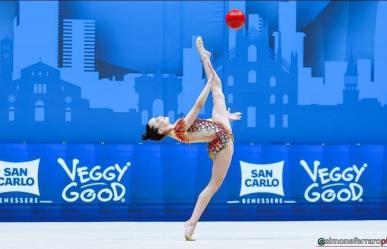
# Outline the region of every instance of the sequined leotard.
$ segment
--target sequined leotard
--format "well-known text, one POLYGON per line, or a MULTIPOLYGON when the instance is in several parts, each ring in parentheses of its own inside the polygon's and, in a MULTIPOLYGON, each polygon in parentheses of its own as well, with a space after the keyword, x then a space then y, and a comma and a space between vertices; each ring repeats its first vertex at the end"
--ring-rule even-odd
POLYGON ((173 130, 176 137, 179 141, 184 143, 205 142, 209 142, 208 147, 209 157, 213 160, 216 156, 217 153, 224 149, 229 141, 233 141, 233 136, 231 132, 227 127, 220 123, 208 120, 196 119, 193 123, 188 130, 185 130, 185 122, 184 118, 180 118, 176 123, 174 130, 173 130))

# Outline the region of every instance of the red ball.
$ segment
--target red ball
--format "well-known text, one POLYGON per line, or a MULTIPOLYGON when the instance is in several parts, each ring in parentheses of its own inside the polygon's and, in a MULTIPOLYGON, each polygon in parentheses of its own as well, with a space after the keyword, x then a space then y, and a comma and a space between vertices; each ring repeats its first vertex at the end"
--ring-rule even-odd
POLYGON ((226 22, 229 27, 233 29, 237 29, 241 28, 244 24, 246 19, 244 13, 237 9, 231 9, 226 15, 226 22))

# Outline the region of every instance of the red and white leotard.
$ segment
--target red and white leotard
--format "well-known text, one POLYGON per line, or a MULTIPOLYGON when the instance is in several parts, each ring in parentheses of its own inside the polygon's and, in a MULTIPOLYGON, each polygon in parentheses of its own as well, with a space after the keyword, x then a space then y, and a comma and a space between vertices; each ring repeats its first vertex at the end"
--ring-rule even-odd
POLYGON ((209 157, 213 160, 216 156, 216 154, 226 147, 228 142, 233 141, 233 136, 229 128, 224 125, 220 123, 208 120, 196 119, 190 127, 186 131, 186 126, 184 118, 180 118, 176 123, 175 127, 173 130, 174 135, 180 142, 184 143, 207 142, 209 143, 208 146, 209 157))

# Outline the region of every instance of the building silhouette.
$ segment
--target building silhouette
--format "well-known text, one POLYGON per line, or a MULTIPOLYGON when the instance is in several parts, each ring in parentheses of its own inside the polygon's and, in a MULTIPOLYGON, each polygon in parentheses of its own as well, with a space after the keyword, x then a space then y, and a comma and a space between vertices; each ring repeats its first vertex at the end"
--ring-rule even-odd
POLYGON ((297 60, 297 53, 293 52, 291 56, 291 60, 289 63, 281 57, 281 35, 278 36, 278 43, 277 53, 268 47, 269 41, 268 25, 263 19, 255 15, 257 22, 249 24, 249 28, 238 31, 236 38, 236 47, 230 51, 230 58, 227 64, 228 71, 224 78, 225 82, 226 95, 228 104, 233 110, 245 113, 244 121, 234 124, 234 129, 238 130, 238 138, 243 141, 251 140, 269 141, 273 139, 280 139, 286 136, 288 128, 293 126, 293 122, 292 112, 297 104, 297 75, 298 71, 297 60))
POLYGON ((91 72, 95 71, 95 20, 86 20, 64 19, 63 22, 62 44, 63 48, 62 57, 62 68, 71 68, 85 71, 86 72, 91 72))
POLYGON ((13 72, 13 80, 18 79, 20 76, 21 70, 37 62, 41 58, 47 64, 53 67, 57 67, 58 63, 58 27, 59 5, 58 1, 19 1, 19 8, 18 15, 14 21, 14 49, 13 72))

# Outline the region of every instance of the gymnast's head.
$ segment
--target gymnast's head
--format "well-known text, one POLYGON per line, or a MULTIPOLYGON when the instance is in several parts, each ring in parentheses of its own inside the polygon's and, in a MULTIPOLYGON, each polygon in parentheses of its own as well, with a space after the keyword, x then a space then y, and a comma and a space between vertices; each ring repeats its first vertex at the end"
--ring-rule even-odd
POLYGON ((168 117, 159 116, 157 117, 151 118, 148 122, 146 126, 146 130, 145 132, 142 136, 142 140, 146 140, 150 139, 151 140, 158 141, 164 138, 169 132, 170 131, 169 126, 170 126, 168 117))

